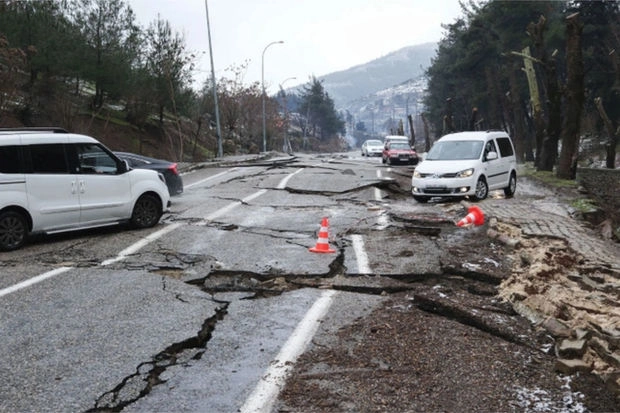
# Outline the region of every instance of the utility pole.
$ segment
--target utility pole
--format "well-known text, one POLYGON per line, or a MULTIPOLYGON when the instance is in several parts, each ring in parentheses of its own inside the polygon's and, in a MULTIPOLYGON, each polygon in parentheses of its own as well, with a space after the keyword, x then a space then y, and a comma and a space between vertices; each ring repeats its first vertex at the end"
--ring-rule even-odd
POLYGON ((216 125, 218 148, 218 158, 223 157, 223 150, 221 130, 220 122, 218 101, 214 67, 214 62, 212 48, 209 19, 208 7, 207 0, 205 0, 206 17, 207 25, 210 58, 211 72, 212 85, 214 101, 215 109, 216 125))

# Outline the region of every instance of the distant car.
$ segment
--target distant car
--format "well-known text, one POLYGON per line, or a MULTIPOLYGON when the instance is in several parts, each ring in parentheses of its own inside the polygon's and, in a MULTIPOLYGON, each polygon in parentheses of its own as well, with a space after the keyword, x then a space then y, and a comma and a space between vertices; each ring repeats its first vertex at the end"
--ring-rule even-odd
POLYGON ((417 165, 419 159, 417 153, 413 150, 409 144, 401 141, 393 141, 385 144, 385 146, 382 152, 382 163, 390 165, 399 163, 404 164, 417 165))
POLYGON ((179 175, 176 163, 165 160, 158 159, 132 153, 122 152, 114 152, 115 155, 128 163, 131 168, 138 169, 149 169, 154 170, 160 173, 164 176, 167 187, 171 196, 181 194, 183 191, 183 184, 182 177, 179 175))
POLYGON ((379 140, 366 140, 362 145, 361 152, 362 156, 381 156, 383 148, 383 143, 379 140))
POLYGON ((409 139, 407 136, 397 135, 386 135, 383 142, 384 146, 387 145, 392 142, 399 142, 403 143, 410 144, 409 139))

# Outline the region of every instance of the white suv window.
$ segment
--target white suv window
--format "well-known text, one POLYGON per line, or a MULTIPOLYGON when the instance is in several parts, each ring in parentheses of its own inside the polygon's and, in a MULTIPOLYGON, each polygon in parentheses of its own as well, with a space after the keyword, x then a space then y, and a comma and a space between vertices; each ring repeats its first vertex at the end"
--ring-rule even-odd
POLYGON ((116 174, 118 169, 116 162, 110 155, 99 146, 94 144, 78 144, 76 147, 78 153, 79 167, 79 172, 83 174, 116 174))
POLYGON ((32 163, 32 173, 39 174, 69 174, 69 168, 66 157, 64 144, 37 144, 29 146, 32 163))
POLYGON ((0 173, 7 174, 11 174, 22 173, 20 162, 20 151, 18 146, 0 146, 0 173))

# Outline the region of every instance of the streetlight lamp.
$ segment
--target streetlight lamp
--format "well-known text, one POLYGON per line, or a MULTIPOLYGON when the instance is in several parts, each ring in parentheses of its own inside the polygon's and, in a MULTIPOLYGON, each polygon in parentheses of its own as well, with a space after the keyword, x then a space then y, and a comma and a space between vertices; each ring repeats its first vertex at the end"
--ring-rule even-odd
POLYGON ((276 41, 268 44, 264 49, 262 53, 261 69, 262 77, 262 116, 263 138, 263 152, 266 152, 266 124, 265 103, 265 95, 264 72, 264 56, 267 49, 271 46, 275 44, 280 44, 285 43, 282 41, 276 41))
POLYGON ((296 77, 290 77, 288 78, 287 78, 283 81, 279 85, 281 89, 285 83, 290 80, 296 80, 296 77))

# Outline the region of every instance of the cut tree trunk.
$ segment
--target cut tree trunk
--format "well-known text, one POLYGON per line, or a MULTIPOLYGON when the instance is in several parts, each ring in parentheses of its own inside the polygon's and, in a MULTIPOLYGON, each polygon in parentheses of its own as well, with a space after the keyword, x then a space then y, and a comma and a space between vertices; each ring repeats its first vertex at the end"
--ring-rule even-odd
POLYGON ((416 148, 415 147, 415 142, 416 142, 414 126, 413 122, 413 118, 411 114, 408 114, 407 116, 410 132, 411 139, 410 140, 412 147, 416 148))
POLYGON ((544 135, 545 124, 543 116, 536 74, 531 56, 529 47, 527 47, 521 51, 524 58, 524 68, 529 87, 531 104, 532 108, 535 132, 536 150, 536 159, 535 163, 538 168, 539 165, 543 139, 544 135))
POLYGON ((613 169, 615 168, 616 147, 618 140, 618 136, 620 133, 620 127, 615 129, 612 121, 608 116, 602 103, 602 99, 598 96, 594 101, 598 111, 605 125, 605 128, 609 136, 606 145, 606 168, 613 169))
POLYGON ((583 29, 583 25, 579 19, 579 13, 574 13, 566 18, 567 30, 567 66, 566 101, 566 110, 562 132, 562 146, 559 159, 557 171, 557 177, 564 179, 575 179, 578 154, 578 146, 580 133, 581 117, 585 98, 584 85, 584 72, 583 59, 581 47, 581 34, 583 29))
POLYGON ((421 113, 421 118, 424 126, 425 144, 425 152, 429 151, 431 147, 431 143, 430 139, 428 122, 426 118, 424 113, 421 113))
POLYGON ((525 120, 526 116, 523 110, 521 103, 520 89, 517 80, 517 74, 520 66, 515 62, 514 66, 509 73, 510 94, 509 105, 509 112, 513 114, 514 133, 512 138, 515 146, 517 161, 522 162, 525 160, 525 149, 526 135, 525 120))

